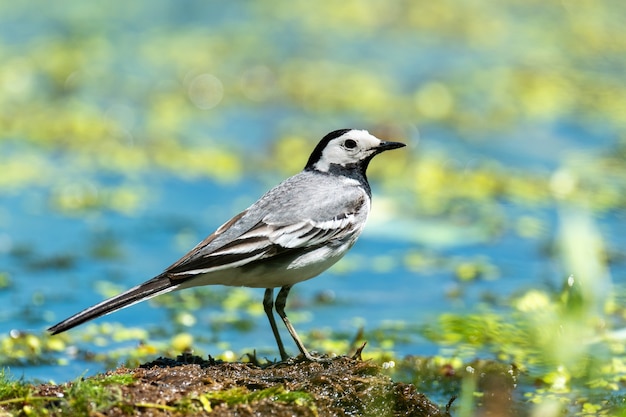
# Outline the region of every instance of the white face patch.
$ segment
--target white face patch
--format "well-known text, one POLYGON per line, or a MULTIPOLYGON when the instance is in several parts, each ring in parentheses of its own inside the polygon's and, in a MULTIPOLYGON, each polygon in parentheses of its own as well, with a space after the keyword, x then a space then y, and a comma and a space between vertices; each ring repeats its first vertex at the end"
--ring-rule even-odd
POLYGON ((375 137, 365 130, 350 130, 344 134, 330 141, 323 150, 319 161, 314 165, 316 169, 323 172, 327 172, 332 164, 345 166, 349 164, 356 163, 369 157, 373 153, 382 141, 375 137))

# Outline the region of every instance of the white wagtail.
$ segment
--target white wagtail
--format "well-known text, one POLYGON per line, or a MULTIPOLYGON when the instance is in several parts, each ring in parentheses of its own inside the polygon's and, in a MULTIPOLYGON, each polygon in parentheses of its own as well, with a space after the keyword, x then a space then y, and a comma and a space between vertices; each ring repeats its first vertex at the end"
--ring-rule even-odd
POLYGON ((266 289, 263 304, 283 360, 289 359, 278 331, 273 313, 273 289, 280 287, 275 303, 275 308, 303 356, 308 360, 317 361, 306 349, 284 311, 288 293, 294 284, 315 277, 337 262, 353 246, 364 226, 370 209, 371 191, 366 175, 368 164, 374 156, 384 151, 404 147, 403 143, 382 141, 364 130, 342 129, 327 134, 314 149, 303 171, 287 179, 269 191, 251 206, 224 224, 161 274, 129 290, 84 310, 49 328, 51 334, 57 334, 93 319, 158 295, 186 288, 204 285, 242 286, 266 289))

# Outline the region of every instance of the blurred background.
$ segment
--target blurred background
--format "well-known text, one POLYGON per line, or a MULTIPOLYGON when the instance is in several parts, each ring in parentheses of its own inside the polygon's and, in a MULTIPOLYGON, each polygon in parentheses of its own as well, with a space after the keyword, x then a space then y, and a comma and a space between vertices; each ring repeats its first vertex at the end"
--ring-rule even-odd
MULTIPOLYGON (((440 354, 465 338, 437 336, 433 327, 446 331, 442 317, 466 317, 487 311, 507 317, 514 311, 549 311, 565 289, 576 288, 594 329, 604 332, 622 328, 621 288, 626 280, 626 164, 626 78, 626 8, 621 1, 523 1, 447 0, 434 2, 369 0, 236 2, 155 0, 131 2, 0 2, 0 324, 3 364, 24 378, 62 381, 97 372, 124 361, 186 350, 235 360, 254 349, 261 358, 278 356, 261 306, 262 290, 207 288, 168 296, 130 308, 52 339, 44 334, 46 327, 104 298, 152 277, 272 186, 301 169, 318 140, 329 131, 347 127, 364 128, 384 139, 407 142, 408 148, 378 157, 368 171, 374 195, 372 216, 362 238, 344 260, 323 276, 296 286, 287 310, 312 350, 346 353, 352 340, 367 339, 370 353, 395 356, 440 354)), ((469 355, 480 355, 482 344, 469 355)))

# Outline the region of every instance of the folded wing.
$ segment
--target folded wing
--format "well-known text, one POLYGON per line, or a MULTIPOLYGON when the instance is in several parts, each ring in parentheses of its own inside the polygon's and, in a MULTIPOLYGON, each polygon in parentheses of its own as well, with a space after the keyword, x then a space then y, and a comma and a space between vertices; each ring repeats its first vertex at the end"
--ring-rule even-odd
POLYGON ((185 277, 191 275, 202 274, 231 268, 240 267, 259 260, 286 254, 291 251, 309 248, 316 248, 335 239, 341 239, 355 232, 355 213, 344 213, 330 220, 322 221, 307 220, 291 224, 273 224, 262 220, 254 226, 236 238, 217 248, 208 248, 215 239, 213 235, 202 242, 178 262, 167 269, 166 273, 174 280, 176 276, 185 277))

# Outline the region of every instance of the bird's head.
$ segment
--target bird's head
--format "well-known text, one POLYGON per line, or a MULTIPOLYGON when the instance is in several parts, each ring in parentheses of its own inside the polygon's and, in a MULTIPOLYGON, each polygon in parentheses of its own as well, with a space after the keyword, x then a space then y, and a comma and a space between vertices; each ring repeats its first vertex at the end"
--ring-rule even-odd
POLYGON ((365 130, 345 129, 334 131, 326 135, 318 144, 312 153, 305 167, 305 170, 313 170, 323 172, 331 172, 333 169, 346 170, 356 169, 364 175, 370 160, 376 155, 387 150, 399 148, 405 146, 405 144, 397 142, 382 141, 365 130))

